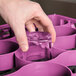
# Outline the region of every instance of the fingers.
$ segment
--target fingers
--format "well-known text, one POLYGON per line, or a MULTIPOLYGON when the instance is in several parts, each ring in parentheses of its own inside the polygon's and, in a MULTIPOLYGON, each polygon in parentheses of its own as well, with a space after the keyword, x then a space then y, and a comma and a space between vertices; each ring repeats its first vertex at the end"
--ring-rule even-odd
POLYGON ((28 47, 28 42, 26 34, 25 28, 24 24, 19 23, 17 24, 16 22, 16 25, 13 25, 12 28, 14 32, 19 45, 23 52, 26 52, 28 50, 29 46, 28 47), (18 26, 17 27, 17 25, 18 25, 18 26))
POLYGON ((38 28, 38 31, 43 32, 44 31, 42 25, 37 20, 33 19, 29 21, 26 23, 26 27, 28 29, 29 32, 34 32, 35 31, 35 26, 38 28), (36 25, 34 26, 34 25, 36 25))
POLYGON ((27 28, 29 32, 35 32, 35 27, 32 21, 28 21, 27 23, 26 21, 26 28, 27 28))
POLYGON ((43 32, 43 30, 44 32, 43 27, 40 23, 40 22, 34 19, 32 20, 35 25, 38 29, 38 31, 43 32))
POLYGON ((38 18, 42 24, 45 29, 52 35, 52 43, 54 43, 56 39, 56 34, 55 30, 51 21, 46 14, 42 11, 41 10, 39 15, 39 13, 35 15, 37 16, 34 17, 38 17, 38 18))

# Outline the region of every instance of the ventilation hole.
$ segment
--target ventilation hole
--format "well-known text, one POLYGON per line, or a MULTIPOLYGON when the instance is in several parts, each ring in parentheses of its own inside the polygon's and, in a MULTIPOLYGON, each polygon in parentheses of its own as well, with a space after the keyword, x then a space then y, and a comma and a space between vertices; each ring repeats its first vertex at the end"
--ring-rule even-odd
POLYGON ((69 50, 76 50, 76 48, 72 48, 70 49, 66 49, 69 50))
POLYGON ((69 69, 74 73, 76 73, 76 66, 68 66, 69 69))
POLYGON ((76 23, 74 23, 74 24, 76 28, 76 23))
POLYGON ((10 38, 14 36, 14 32, 10 29, 12 28, 7 28, 7 30, 6 32, 4 27, 3 29, 0 30, 0 39, 6 39, 10 38))
POLYGON ((14 72, 17 71, 14 67, 13 69, 5 71, 0 71, 0 76, 3 76, 14 72))
POLYGON ((69 22, 66 20, 64 20, 64 24, 67 24, 69 22))

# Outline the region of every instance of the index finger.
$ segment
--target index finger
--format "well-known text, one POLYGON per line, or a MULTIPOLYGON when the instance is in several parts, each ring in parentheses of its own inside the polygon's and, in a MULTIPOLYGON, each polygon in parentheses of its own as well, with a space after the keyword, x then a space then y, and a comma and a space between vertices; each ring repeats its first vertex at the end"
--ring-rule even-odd
POLYGON ((43 11, 38 11, 41 12, 37 14, 37 16, 39 20, 43 26, 43 28, 44 26, 51 35, 52 37, 52 43, 54 43, 56 39, 56 33, 52 22, 48 17, 43 11))

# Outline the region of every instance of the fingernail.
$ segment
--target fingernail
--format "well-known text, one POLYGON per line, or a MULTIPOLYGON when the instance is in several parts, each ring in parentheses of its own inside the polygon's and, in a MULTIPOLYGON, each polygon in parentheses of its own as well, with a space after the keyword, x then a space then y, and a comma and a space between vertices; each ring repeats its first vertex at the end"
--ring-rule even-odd
POLYGON ((54 43, 51 43, 51 47, 53 47, 54 43))
POLYGON ((29 47, 26 45, 22 45, 21 48, 23 52, 29 51, 28 50, 29 47))

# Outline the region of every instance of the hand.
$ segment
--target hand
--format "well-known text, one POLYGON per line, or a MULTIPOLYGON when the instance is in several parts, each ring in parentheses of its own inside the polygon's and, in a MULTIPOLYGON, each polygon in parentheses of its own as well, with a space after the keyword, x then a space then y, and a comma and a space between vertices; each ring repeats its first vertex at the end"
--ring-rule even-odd
POLYGON ((44 12, 38 3, 26 0, 0 0, 0 13, 1 15, 4 19, 10 26, 14 32, 17 40, 19 44, 19 45, 24 52, 28 50, 29 46, 28 47, 28 42, 26 34, 25 27, 31 32, 34 32, 35 31, 35 27, 34 24, 35 24, 39 31, 46 31, 50 33, 52 37, 52 44, 54 43, 56 38, 56 34, 55 30, 51 21, 48 17, 44 12))

